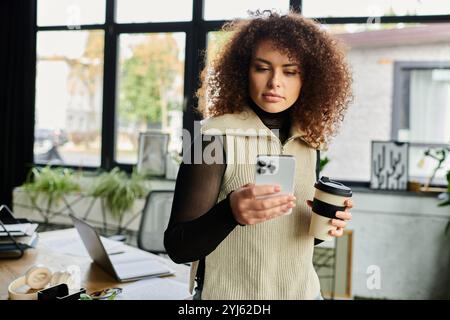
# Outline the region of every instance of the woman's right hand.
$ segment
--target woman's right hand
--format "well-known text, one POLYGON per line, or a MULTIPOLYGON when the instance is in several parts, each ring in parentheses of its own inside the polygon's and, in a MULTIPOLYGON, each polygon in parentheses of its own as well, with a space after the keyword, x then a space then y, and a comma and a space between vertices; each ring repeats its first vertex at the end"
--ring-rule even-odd
POLYGON ((280 192, 280 186, 268 185, 263 185, 247 184, 234 191, 230 195, 230 205, 236 221, 242 225, 250 225, 259 223, 284 215, 291 208, 295 207, 295 202, 296 198, 292 195, 283 195, 262 199, 256 199, 257 196, 270 195, 280 192))

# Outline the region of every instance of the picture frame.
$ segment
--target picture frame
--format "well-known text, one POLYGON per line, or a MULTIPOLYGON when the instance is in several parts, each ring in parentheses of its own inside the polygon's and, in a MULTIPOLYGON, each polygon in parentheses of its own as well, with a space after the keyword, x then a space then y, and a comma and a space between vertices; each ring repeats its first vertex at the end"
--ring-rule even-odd
POLYGON ((166 158, 169 140, 169 134, 159 130, 149 130, 151 131, 141 132, 139 136, 138 161, 137 166, 137 172, 142 175, 151 176, 157 176, 164 177, 166 169, 166 158))
POLYGON ((313 264, 319 278, 322 296, 326 299, 352 299, 353 295, 352 290, 352 275, 353 253, 353 242, 354 234, 352 229, 345 229, 342 237, 337 238, 332 242, 324 242, 315 247, 313 259, 313 264))
POLYGON ((388 190, 407 190, 408 186, 409 168, 409 142, 389 141, 372 141, 371 154, 371 170, 370 189, 388 190))

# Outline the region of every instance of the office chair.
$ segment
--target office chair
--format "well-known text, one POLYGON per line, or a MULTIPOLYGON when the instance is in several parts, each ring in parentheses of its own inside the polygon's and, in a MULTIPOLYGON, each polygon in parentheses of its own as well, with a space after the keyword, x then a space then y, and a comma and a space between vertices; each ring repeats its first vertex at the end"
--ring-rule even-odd
POLYGON ((164 232, 168 224, 172 206, 174 191, 170 190, 152 190, 147 196, 141 219, 138 235, 137 243, 139 248, 143 250, 157 254, 164 254, 166 253, 163 242, 164 236, 164 232))

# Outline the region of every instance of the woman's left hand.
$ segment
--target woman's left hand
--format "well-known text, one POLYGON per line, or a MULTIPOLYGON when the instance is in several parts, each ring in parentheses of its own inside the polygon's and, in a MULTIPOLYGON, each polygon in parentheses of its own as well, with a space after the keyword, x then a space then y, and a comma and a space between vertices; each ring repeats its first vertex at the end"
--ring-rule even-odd
MULTIPOLYGON (((331 224, 336 227, 336 230, 330 230, 329 234, 332 236, 336 237, 340 237, 344 234, 344 229, 347 225, 348 221, 352 220, 352 216, 349 210, 353 207, 353 203, 351 199, 347 199, 344 203, 346 207, 344 211, 337 211, 336 213, 336 217, 340 219, 333 219, 331 220, 331 224)), ((312 208, 312 202, 311 200, 307 200, 307 205, 312 208)))

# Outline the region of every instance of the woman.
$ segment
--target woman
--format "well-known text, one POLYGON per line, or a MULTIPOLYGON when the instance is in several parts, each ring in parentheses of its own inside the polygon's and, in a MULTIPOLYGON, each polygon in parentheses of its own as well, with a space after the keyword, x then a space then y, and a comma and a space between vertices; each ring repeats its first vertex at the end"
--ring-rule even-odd
MULTIPOLYGON (((312 263, 314 240, 308 233, 316 176, 317 150, 326 148, 330 138, 336 131, 350 100, 351 77, 338 43, 315 23, 297 14, 280 15, 270 12, 263 12, 248 20, 231 22, 223 27, 232 34, 211 64, 203 71, 202 84, 198 92, 199 108, 207 118, 201 124, 201 135, 197 136, 190 150, 184 150, 184 158, 178 174, 171 216, 164 238, 165 247, 170 257, 177 263, 193 262, 191 272, 191 289, 197 281, 195 299, 320 299, 320 284, 312 263), (256 154, 282 154, 292 154, 296 158, 295 191, 293 195, 272 197, 264 200, 256 199, 258 195, 275 194, 280 191, 278 186, 259 186, 253 185, 256 154), (193 148, 197 143, 202 145, 200 154, 193 148), (284 215, 292 207, 292 214, 284 215)), ((333 218, 331 236, 341 236, 348 220, 352 203, 348 199, 346 211, 337 213, 338 220, 333 218)))

